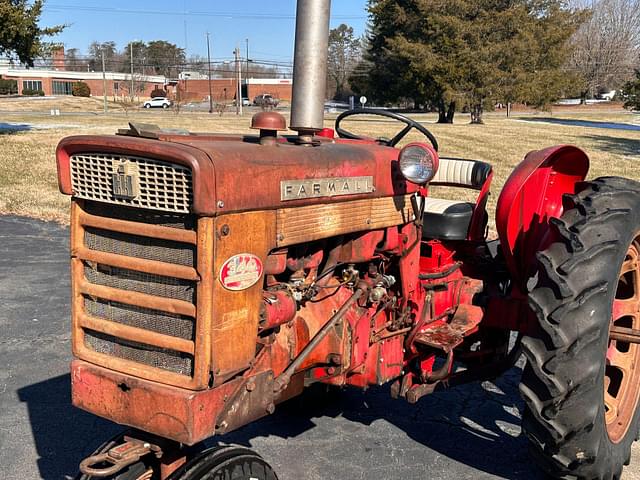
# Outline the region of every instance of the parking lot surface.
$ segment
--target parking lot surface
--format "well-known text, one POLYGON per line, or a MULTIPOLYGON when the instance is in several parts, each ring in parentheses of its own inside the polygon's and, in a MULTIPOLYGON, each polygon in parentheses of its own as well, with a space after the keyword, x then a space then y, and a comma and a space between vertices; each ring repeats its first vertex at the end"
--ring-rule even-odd
MULTIPOLYGON (((279 406, 274 415, 215 440, 245 445, 257 450, 275 469, 281 480, 360 479, 507 479, 530 480, 543 478, 529 462, 519 425, 521 404, 517 391, 520 369, 515 368, 493 383, 473 384, 424 397, 416 406, 390 399, 387 387, 372 388, 366 392, 347 390, 324 396, 307 395, 279 406)), ((70 386, 68 367, 70 359, 68 229, 57 224, 10 216, 0 217, 0 362, 0 471, 6 479, 62 479, 74 476, 78 462, 104 440, 122 430, 119 426, 70 406, 70 386)), ((630 467, 623 478, 636 479, 638 467, 630 467)))

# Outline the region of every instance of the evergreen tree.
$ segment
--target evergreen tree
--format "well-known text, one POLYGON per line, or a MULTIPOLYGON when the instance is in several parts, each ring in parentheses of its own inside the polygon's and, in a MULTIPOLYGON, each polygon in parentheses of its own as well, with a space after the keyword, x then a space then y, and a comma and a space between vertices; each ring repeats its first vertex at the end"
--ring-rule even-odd
POLYGON ((570 79, 560 70, 568 55, 567 42, 582 20, 584 15, 568 8, 563 0, 370 0, 369 6, 372 28, 367 60, 374 66, 367 81, 368 93, 378 100, 393 102, 410 97, 417 106, 438 108, 440 122, 452 122, 456 105, 464 104, 471 112, 472 123, 481 123, 485 107, 499 101, 525 101, 537 104, 543 104, 559 96, 570 79))
POLYGON ((43 0, 36 0, 32 2, 25 0, 0 0, 0 54, 16 55, 20 61, 32 66, 35 58, 47 54, 53 44, 42 41, 44 37, 55 35, 63 30, 64 26, 44 27, 39 27, 39 21, 43 5, 43 0))

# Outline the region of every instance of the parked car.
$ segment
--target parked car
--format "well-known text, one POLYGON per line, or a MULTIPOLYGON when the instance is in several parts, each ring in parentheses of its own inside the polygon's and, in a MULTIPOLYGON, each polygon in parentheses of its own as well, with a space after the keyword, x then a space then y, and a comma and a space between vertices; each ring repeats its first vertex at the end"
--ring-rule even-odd
POLYGON ((265 108, 265 107, 274 108, 279 104, 279 99, 275 98, 270 94, 262 94, 255 97, 253 101, 253 105, 259 106, 265 108))
MULTIPOLYGON (((252 103, 248 98, 244 97, 242 99, 242 106, 251 106, 252 104, 252 103)), ((234 100, 233 104, 236 105, 236 100, 234 100)))
POLYGON ((154 97, 149 100, 144 102, 143 107, 146 108, 167 108, 171 105, 171 101, 165 97, 154 97))

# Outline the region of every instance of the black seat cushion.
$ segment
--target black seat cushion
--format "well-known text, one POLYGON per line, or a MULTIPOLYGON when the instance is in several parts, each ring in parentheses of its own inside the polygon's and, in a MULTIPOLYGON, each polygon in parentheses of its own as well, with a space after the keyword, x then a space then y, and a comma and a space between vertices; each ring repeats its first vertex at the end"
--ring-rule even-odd
POLYGON ((474 208, 474 204, 465 202, 457 202, 440 209, 433 209, 436 211, 429 211, 429 203, 423 217, 423 238, 446 240, 463 240, 467 238, 474 208))

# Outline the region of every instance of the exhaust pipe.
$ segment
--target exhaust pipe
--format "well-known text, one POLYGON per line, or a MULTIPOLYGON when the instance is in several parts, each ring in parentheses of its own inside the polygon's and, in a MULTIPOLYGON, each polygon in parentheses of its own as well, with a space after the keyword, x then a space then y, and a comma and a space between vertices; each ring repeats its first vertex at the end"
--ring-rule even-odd
POLYGON ((331 0, 298 0, 297 4, 293 83, 290 128, 297 131, 301 142, 309 145, 315 132, 319 131, 323 128, 324 114, 324 103, 326 92, 326 85, 329 27, 330 7, 331 0))

